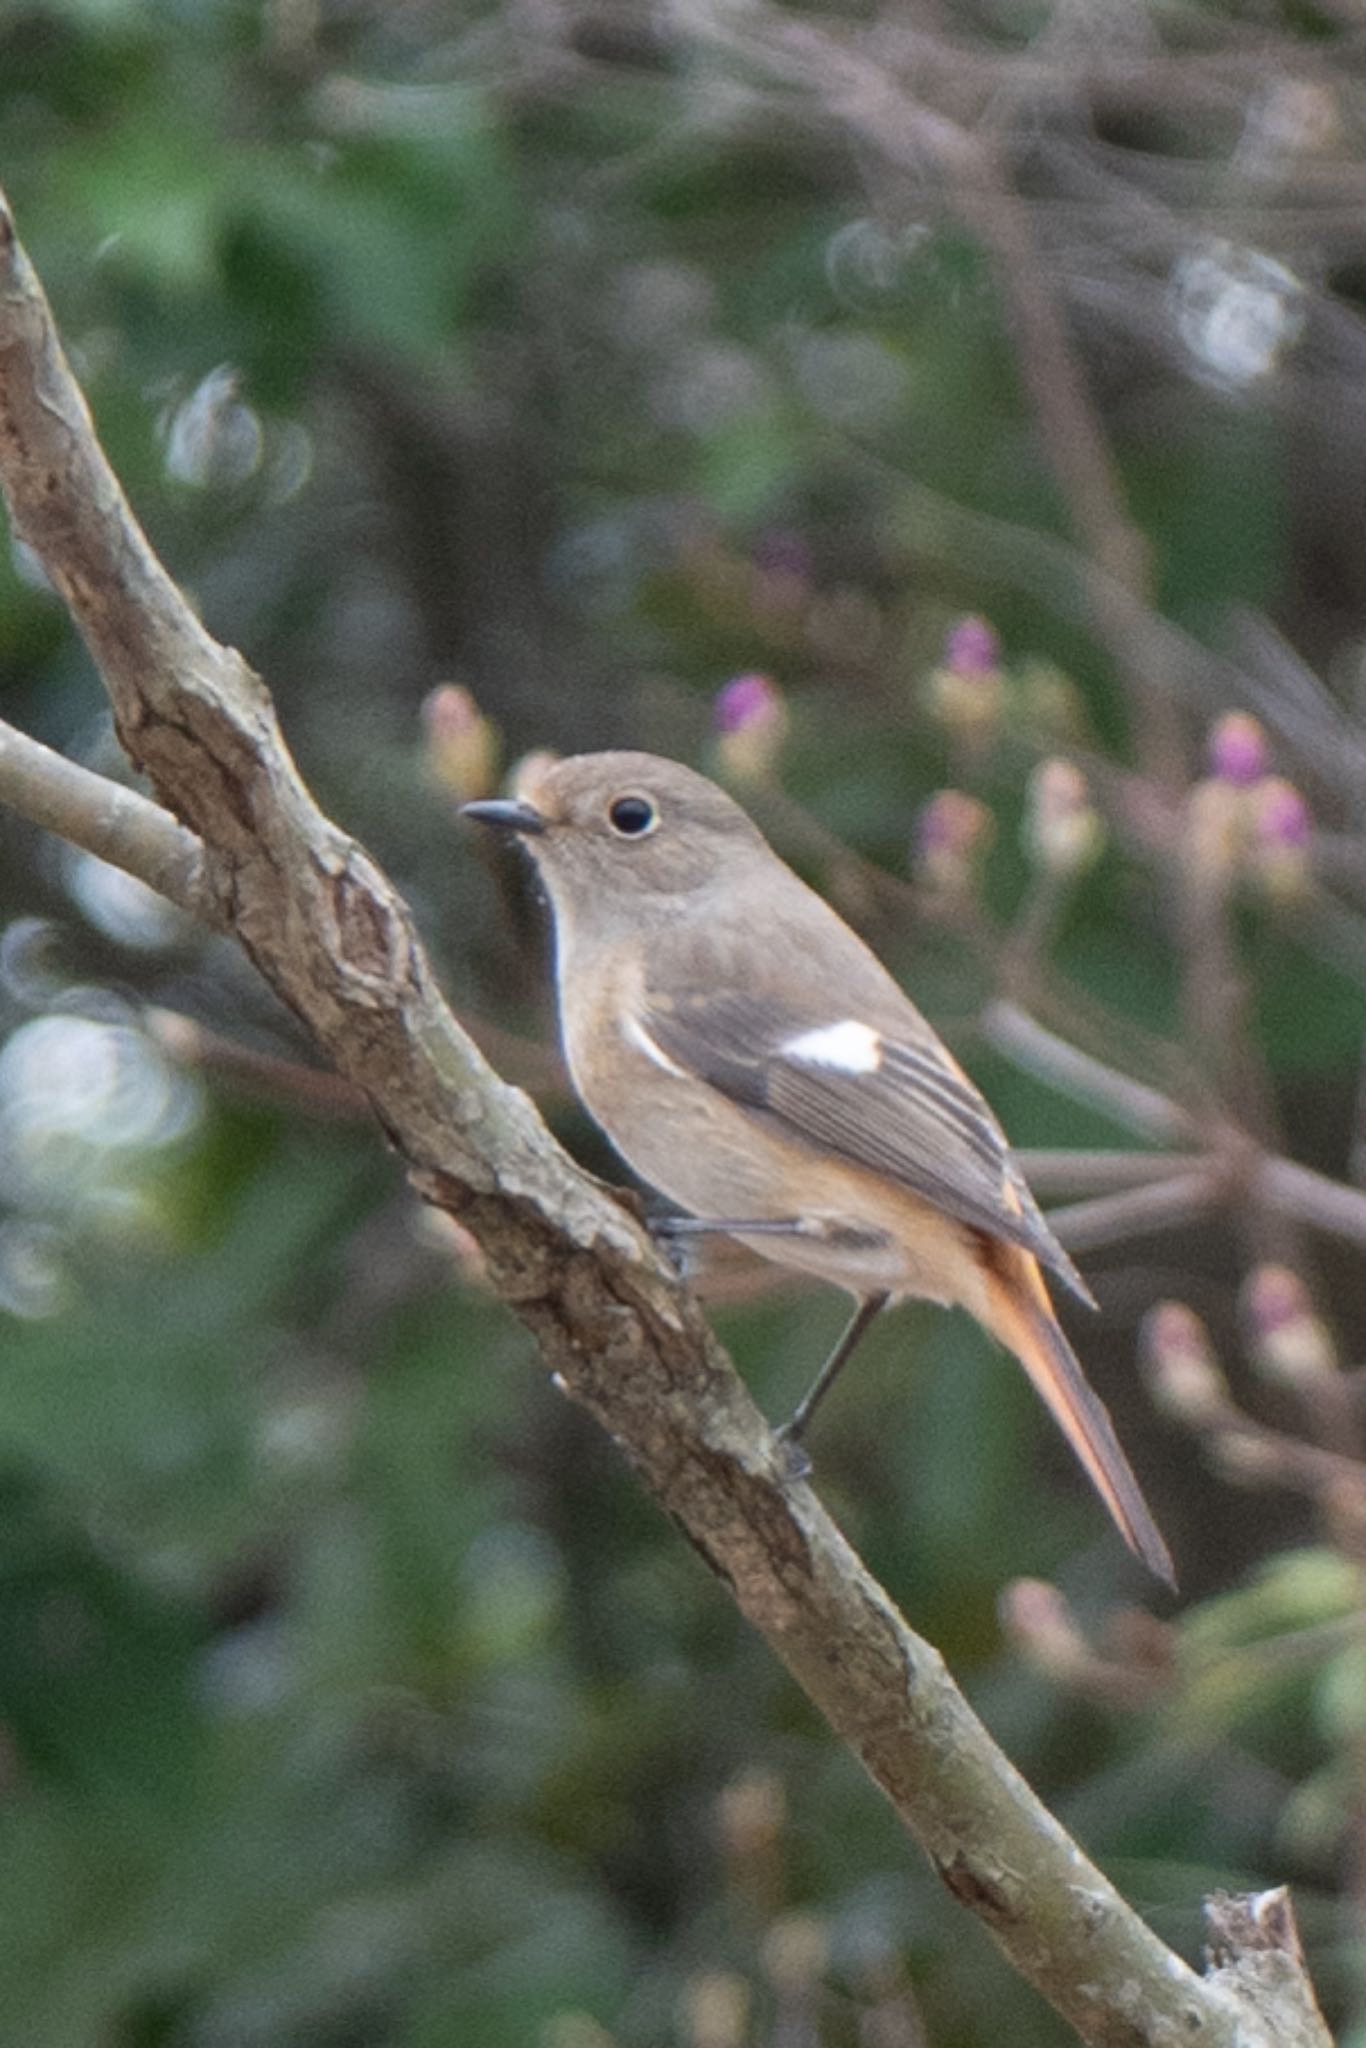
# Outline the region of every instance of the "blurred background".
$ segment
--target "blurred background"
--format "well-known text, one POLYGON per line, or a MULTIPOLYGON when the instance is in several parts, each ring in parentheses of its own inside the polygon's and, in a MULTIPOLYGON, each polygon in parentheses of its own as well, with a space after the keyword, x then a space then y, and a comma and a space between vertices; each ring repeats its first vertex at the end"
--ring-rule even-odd
MULTIPOLYGON (((0 168, 114 462, 173 573, 269 680, 305 775, 408 893, 459 1012, 585 1162, 614 1169, 568 1099, 552 1048, 542 917, 520 868, 454 822, 527 749, 642 745, 716 772, 882 952, 988 1091, 1085 1265, 1103 1314, 1067 1316, 1178 1557, 1179 1604, 1139 1574, 1016 1371, 959 1319, 908 1309, 885 1321, 816 1430, 817 1481, 845 1527, 1027 1774, 1169 1942, 1196 1957, 1201 1893, 1292 1880, 1319 1987, 1347 2042, 1366 2044, 1366 1473, 1361 1463, 1366 1199, 1359 1074, 1366 1001, 1366 26, 1356 3, 793 5, 548 0, 11 0, 0 9, 0 168)), ((547 1385, 526 1337, 239 957, 123 877, 5 818, 0 919, 0 2012, 24 2048, 915 2048, 1070 2038, 950 1900, 863 1779, 595 1431, 547 1385)), ((0 553, 0 677, 6 718, 105 772, 123 773, 92 669, 30 555, 0 553)), ((786 1412, 841 1321, 843 1302, 733 1262, 705 1277, 719 1328, 769 1414, 786 1412)))

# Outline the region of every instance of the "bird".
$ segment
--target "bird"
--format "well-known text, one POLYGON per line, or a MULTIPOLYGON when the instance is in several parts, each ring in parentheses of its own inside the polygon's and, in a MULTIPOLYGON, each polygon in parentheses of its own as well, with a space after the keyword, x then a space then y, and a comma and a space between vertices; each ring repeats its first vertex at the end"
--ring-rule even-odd
POLYGON ((465 817, 519 837, 537 868, 552 911, 560 1028, 575 1093, 633 1172, 679 1211, 667 1226, 674 1236, 725 1234, 765 1257, 838 1286, 855 1298, 851 1321, 783 1433, 795 1445, 870 1325, 888 1304, 908 1297, 963 1308, 1022 1364, 1133 1553, 1174 1588, 1172 1559, 1122 1447, 1056 1316, 1043 1268, 1094 1307, 1088 1287, 1046 1221, 988 1103, 920 1011, 860 936, 775 853, 745 809, 715 783, 682 763, 638 751, 607 751, 563 757, 530 756, 509 795, 464 804, 465 817))

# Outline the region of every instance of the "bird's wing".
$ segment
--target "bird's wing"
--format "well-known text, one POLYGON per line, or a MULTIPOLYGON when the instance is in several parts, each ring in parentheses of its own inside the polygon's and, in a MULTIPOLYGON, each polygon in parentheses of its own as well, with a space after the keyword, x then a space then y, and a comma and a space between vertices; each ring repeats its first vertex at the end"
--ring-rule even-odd
POLYGON ((1088 1288, 1046 1224, 1010 1153, 1007 1141, 983 1098, 908 1004, 905 1021, 883 1027, 761 991, 689 995, 647 1005, 639 1023, 666 1062, 683 1069, 753 1114, 780 1126, 787 1136, 898 1183, 968 1226, 1021 1245, 1058 1273, 1084 1299, 1091 1300, 1088 1288))

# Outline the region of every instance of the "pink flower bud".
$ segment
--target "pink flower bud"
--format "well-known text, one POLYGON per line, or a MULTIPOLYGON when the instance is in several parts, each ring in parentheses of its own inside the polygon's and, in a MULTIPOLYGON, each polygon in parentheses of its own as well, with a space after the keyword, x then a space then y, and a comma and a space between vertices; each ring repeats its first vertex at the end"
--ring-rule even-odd
POLYGON ((1265 845, 1282 849, 1304 850, 1310 846, 1312 834, 1312 823, 1307 803, 1301 793, 1291 782, 1270 776, 1260 783, 1257 792, 1255 823, 1257 838, 1265 845))
POLYGON ((1257 783, 1249 797, 1252 813, 1251 869, 1256 880, 1273 900, 1285 904, 1304 897, 1312 882, 1312 821, 1307 802, 1295 785, 1282 778, 1267 776, 1257 783))
POLYGON ((981 617, 969 616, 955 622, 946 633, 941 666, 958 676, 967 677, 995 676, 999 671, 1001 652, 999 637, 989 623, 981 617))
POLYGON ((1037 865, 1049 873, 1065 877, 1079 874, 1095 862, 1104 844, 1104 825, 1090 801, 1086 778, 1075 764, 1061 757, 1040 761, 1030 777, 1023 833, 1025 848, 1037 865))
POLYGON ((1170 1688, 1174 1672, 1173 1631, 1140 1609, 1120 1610, 1111 1617, 1097 1649, 1088 1641, 1064 1595, 1047 1581, 1024 1579, 1012 1583, 1002 1598, 999 1611, 1003 1629, 1023 1657, 1046 1676, 1113 1708, 1130 1710, 1146 1708, 1170 1688))
POLYGON ((1199 1426, 1227 1420, 1231 1404, 1228 1389, 1202 1321, 1184 1304, 1168 1300, 1157 1305, 1145 1318, 1140 1334, 1140 1354, 1154 1400, 1166 1413, 1181 1421, 1199 1426))
POLYGON ((927 884, 949 895, 975 890, 982 861, 994 835, 995 821, 987 807, 976 798, 953 788, 937 792, 922 808, 917 819, 913 858, 914 869, 927 884))
POLYGON ((436 686, 425 699, 421 711, 425 737, 426 762, 429 773, 462 803, 488 796, 496 786, 500 749, 496 728, 479 710, 471 691, 463 685, 447 683, 436 686))
POLYGON ((1038 1670, 1056 1682, 1074 1682, 1084 1675, 1094 1659, 1063 1592, 1047 1581, 1025 1578, 1011 1582, 1000 1599, 1001 1626, 1016 1648, 1038 1670))
POLYGON ((1211 774, 1238 788, 1249 788, 1269 771, 1269 753, 1265 732, 1259 721, 1246 712, 1231 712, 1221 717, 1210 730, 1208 752, 1211 774))
POLYGON ((998 730, 1005 708, 1004 680, 1000 668, 1000 645, 994 630, 982 618, 970 617, 957 621, 946 634, 942 659, 926 680, 923 693, 928 712, 941 726, 971 748, 978 748, 998 730))
POLYGON ((714 729, 723 734, 746 731, 758 726, 766 728, 782 715, 781 697, 776 686, 768 676, 757 673, 745 673, 735 677, 718 692, 713 709, 714 729))
POLYGON ((1247 1321, 1250 1345, 1255 1362, 1267 1377, 1302 1388, 1322 1381, 1335 1373, 1338 1362, 1331 1335, 1322 1319, 1316 1314, 1304 1283, 1289 1267, 1264 1264, 1252 1270, 1242 1290, 1241 1305, 1247 1321))
POLYGON ((789 712, 781 691, 768 675, 748 673, 735 677, 720 690, 713 706, 713 728, 717 735, 717 760, 723 779, 743 784, 768 780, 775 769, 789 726, 789 712))

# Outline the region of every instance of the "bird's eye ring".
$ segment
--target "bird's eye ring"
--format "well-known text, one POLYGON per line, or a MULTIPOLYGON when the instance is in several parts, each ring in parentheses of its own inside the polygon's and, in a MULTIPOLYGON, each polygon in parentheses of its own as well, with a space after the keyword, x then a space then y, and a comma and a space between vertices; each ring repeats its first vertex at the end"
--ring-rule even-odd
POLYGON ((632 794, 620 796, 612 802, 608 811, 608 821, 614 831, 620 836, 631 838, 646 836, 658 827, 659 817, 654 805, 644 796, 632 794))

